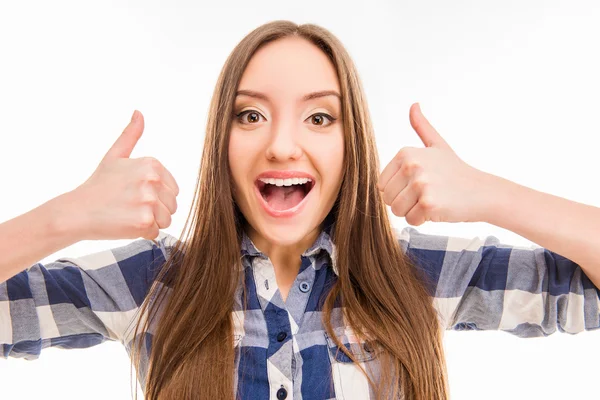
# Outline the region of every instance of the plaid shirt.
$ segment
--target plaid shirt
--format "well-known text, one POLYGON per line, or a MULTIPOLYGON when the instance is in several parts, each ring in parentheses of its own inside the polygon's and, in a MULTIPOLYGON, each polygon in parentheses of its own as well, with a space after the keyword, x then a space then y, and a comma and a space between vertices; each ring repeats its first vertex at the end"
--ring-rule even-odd
MULTIPOLYGON (((573 334, 599 328, 600 293, 577 264, 551 251, 537 246, 519 247, 501 244, 495 236, 470 239, 423 234, 410 226, 396 232, 402 248, 433 283, 430 292, 441 323, 448 330, 502 330, 521 337, 547 336, 557 330, 573 334)), ((235 380, 238 396, 243 399, 370 399, 374 397, 361 371, 335 344, 322 325, 320 302, 337 278, 335 248, 327 232, 323 231, 313 245, 302 255, 300 271, 284 303, 277 286, 273 267, 268 258, 256 248, 247 236, 243 238, 241 255, 245 278, 237 289, 233 313, 236 372, 235 380), (242 310, 240 285, 246 285, 248 293, 248 309, 242 310)), ((0 284, 0 341, 3 357, 38 358, 42 349, 51 346, 62 348, 83 348, 99 344, 106 340, 119 340, 131 354, 133 324, 138 309, 156 276, 157 268, 168 256, 176 238, 162 231, 156 241, 138 239, 127 245, 76 258, 62 258, 46 265, 38 263, 0 284)), ((332 322, 336 335, 376 380, 378 375, 377 355, 373 348, 356 337, 343 319, 340 304, 336 305, 332 322)), ((143 387, 152 339, 151 329, 146 335, 146 348, 142 349, 143 364, 137 374, 143 387)))

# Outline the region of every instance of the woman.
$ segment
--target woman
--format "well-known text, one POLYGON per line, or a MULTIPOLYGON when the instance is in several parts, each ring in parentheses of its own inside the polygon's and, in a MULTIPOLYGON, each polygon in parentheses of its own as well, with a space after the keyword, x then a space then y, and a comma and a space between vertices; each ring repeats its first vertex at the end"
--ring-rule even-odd
POLYGON ((179 240, 159 230, 168 226, 176 209, 177 183, 156 159, 128 159, 143 130, 143 118, 138 112, 89 180, 76 189, 0 226, 0 233, 23 232, 18 241, 41 244, 36 249, 19 252, 17 238, 11 243, 12 255, 0 265, 5 284, 0 285, 0 310, 3 325, 11 328, 0 336, 4 356, 36 358, 44 347, 86 347, 108 340, 120 340, 130 353, 147 399, 213 398, 276 399, 386 398, 447 399, 448 391, 442 340, 443 329, 500 329, 525 337, 551 334, 557 329, 572 333, 598 328, 598 292, 591 280, 599 284, 598 252, 594 243, 567 242, 577 235, 549 230, 541 211, 525 217, 505 206, 517 198, 528 212, 543 201, 546 214, 569 214, 571 228, 591 237, 598 209, 529 190, 464 164, 414 105, 410 111, 411 123, 427 148, 403 148, 381 174, 368 109, 355 67, 340 42, 328 31, 315 25, 276 21, 257 28, 239 43, 224 65, 213 95, 188 239, 179 240), (394 235, 385 206, 414 226, 427 221, 463 222, 486 221, 510 229, 547 248, 525 249, 502 245, 493 237, 471 240, 423 234, 409 227, 394 235), (38 264, 19 272, 37 259, 82 239, 142 238, 128 245, 83 257, 60 259, 47 266, 38 264))

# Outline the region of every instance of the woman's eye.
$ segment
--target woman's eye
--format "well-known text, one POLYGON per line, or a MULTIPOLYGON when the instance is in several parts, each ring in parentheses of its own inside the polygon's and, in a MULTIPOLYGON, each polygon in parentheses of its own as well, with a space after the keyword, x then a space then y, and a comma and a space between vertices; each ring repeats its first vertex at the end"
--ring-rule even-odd
POLYGON ((252 124, 258 121, 262 115, 256 111, 252 110, 247 110, 241 112, 237 114, 236 115, 238 122, 245 124, 247 123, 252 124), (245 118, 246 122, 242 122, 245 118))
POLYGON ((329 115, 324 113, 317 113, 310 116, 309 119, 311 119, 311 122, 314 122, 313 125, 325 127, 331 125, 336 119, 329 115), (324 119, 328 119, 330 123, 324 124, 324 123, 324 119))

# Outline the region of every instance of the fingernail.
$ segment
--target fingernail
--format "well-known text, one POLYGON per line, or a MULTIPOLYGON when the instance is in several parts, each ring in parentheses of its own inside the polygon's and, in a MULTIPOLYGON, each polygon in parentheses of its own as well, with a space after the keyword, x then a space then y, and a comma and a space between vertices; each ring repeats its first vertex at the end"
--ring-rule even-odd
POLYGON ((131 118, 131 122, 134 122, 137 118, 137 110, 134 110, 134 111, 131 118))

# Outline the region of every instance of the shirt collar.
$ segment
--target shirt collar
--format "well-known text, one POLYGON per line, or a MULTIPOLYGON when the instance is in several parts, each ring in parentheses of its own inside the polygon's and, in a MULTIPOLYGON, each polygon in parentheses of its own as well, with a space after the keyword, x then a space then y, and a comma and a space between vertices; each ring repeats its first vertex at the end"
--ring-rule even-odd
MULTIPOLYGON (((337 276, 338 272, 336 263, 337 259, 336 254, 336 247, 332 240, 330 234, 334 225, 327 225, 320 233, 315 242, 301 255, 304 257, 309 257, 317 255, 321 250, 325 250, 331 259, 332 269, 337 276)), ((253 257, 257 256, 261 258, 267 259, 267 256, 259 250, 257 248, 244 230, 241 245, 241 255, 253 257)))

